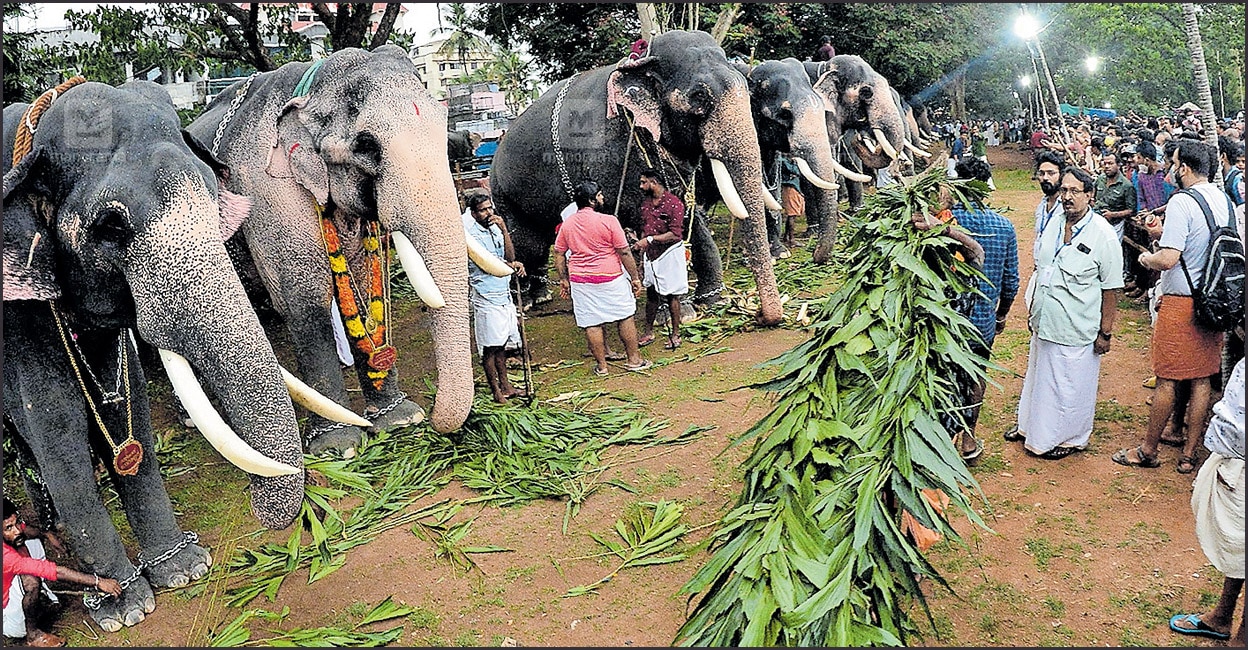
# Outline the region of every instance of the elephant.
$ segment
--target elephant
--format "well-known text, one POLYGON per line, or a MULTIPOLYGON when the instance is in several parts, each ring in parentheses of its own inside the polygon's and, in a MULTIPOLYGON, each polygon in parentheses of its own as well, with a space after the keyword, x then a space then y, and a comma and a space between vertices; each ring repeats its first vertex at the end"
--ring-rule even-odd
MULTIPOLYGON (((672 30, 653 37, 647 56, 593 69, 556 83, 514 120, 495 152, 490 178, 495 207, 507 222, 518 258, 538 281, 529 283, 526 301, 541 302, 548 294, 544 271, 561 210, 570 203, 571 184, 588 177, 601 183, 607 203, 604 211, 614 213, 625 227, 640 231, 640 174, 648 165, 660 170, 670 191, 683 197, 698 168, 708 167, 730 213, 740 220, 740 233, 747 264, 756 279, 760 307, 755 320, 770 326, 782 320, 781 304, 767 243, 760 154, 745 78, 729 63, 722 49, 707 32, 672 30)), ((698 279, 695 301, 712 302, 722 289, 722 267, 705 219, 696 216, 689 228, 694 272, 698 279)))
MULTIPOLYGON (((850 168, 861 162, 863 172, 872 176, 876 170, 895 169, 904 146, 905 123, 900 107, 893 99, 889 82, 858 55, 838 55, 825 62, 805 62, 804 66, 814 88, 832 98, 835 110, 827 113, 828 136, 841 154, 840 158, 850 168)), ((851 207, 858 210, 862 202, 863 182, 859 176, 857 180, 846 178, 846 187, 851 207)))
POLYGON ((300 513, 304 484, 303 459, 295 413, 276 357, 222 245, 226 234, 246 214, 246 199, 218 188, 225 167, 183 131, 169 94, 157 84, 134 80, 119 87, 90 82, 64 85, 42 115, 27 115, 28 103, 4 108, 3 253, 4 423, 41 519, 58 530, 87 571, 122 581, 123 594, 88 603, 93 620, 110 633, 140 622, 156 607, 152 587, 182 586, 207 574, 211 554, 179 526, 161 476, 153 440, 147 382, 132 333, 158 350, 175 390, 203 434, 227 459, 250 473, 252 513, 266 526, 285 529, 300 513), (94 456, 103 461, 140 549, 138 565, 132 562, 96 489, 94 456), (19 125, 34 124, 34 137, 17 144, 19 125), (220 403, 225 419, 213 409, 196 373, 220 403))
POLYGON ((910 104, 913 109, 913 115, 920 134, 923 138, 929 141, 937 141, 941 140, 930 120, 930 115, 926 106, 920 102, 911 100, 910 104))
MULTIPOLYGON (((237 82, 220 94, 187 129, 197 138, 214 142, 214 153, 232 169, 226 188, 252 197, 253 210, 230 241, 239 275, 257 279, 288 328, 299 370, 310 386, 345 406, 349 402, 334 337, 335 306, 353 343, 351 351, 365 404, 363 425, 331 422, 313 413, 305 441, 309 454, 337 451, 352 458, 370 420, 374 430, 384 430, 421 422, 425 412, 399 388, 394 347, 389 343, 388 246, 392 246, 418 296, 428 306, 438 384, 429 423, 442 434, 460 428, 472 407, 473 387, 468 314, 468 251, 447 155, 447 109, 427 92, 405 50, 388 44, 372 51, 347 47, 313 63, 296 61, 237 82)), ((479 265, 502 276, 512 269, 483 251, 475 251, 479 265)))
MULTIPOLYGON (((819 257, 829 257, 838 217, 838 186, 833 179, 838 175, 854 175, 836 160, 829 142, 826 113, 835 112, 835 97, 818 92, 814 89, 802 63, 793 57, 781 60, 764 61, 755 66, 737 65, 749 84, 752 110, 765 172, 765 186, 772 187, 779 185, 779 156, 783 153, 793 157, 804 179, 813 189, 808 194, 808 217, 812 232, 828 233, 819 241, 819 257)), ((769 219, 769 241, 773 258, 780 253, 778 220, 769 219)), ((774 213, 782 208, 773 200, 769 207, 774 213)), ((710 194, 714 189, 714 184, 703 184, 710 194)), ((764 198, 775 198, 767 190, 764 198)))
POLYGON ((448 157, 452 163, 468 161, 474 157, 474 153, 481 140, 480 134, 461 131, 447 131, 448 157))

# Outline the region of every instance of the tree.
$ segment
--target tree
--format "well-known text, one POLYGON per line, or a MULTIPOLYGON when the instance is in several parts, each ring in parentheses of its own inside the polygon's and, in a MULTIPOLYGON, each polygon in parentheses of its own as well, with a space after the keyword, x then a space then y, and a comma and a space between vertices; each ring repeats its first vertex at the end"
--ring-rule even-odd
POLYGON ((439 2, 439 12, 438 17, 439 27, 434 29, 431 36, 443 33, 449 33, 438 51, 444 55, 456 54, 460 62, 461 76, 468 76, 467 57, 469 52, 489 51, 489 43, 480 35, 473 30, 468 12, 463 3, 450 3, 445 8, 439 2), (441 23, 444 19, 450 24, 449 28, 441 23))
POLYGON ((39 91, 37 81, 30 70, 30 57, 26 53, 34 34, 18 30, 16 23, 18 19, 30 16, 33 12, 30 3, 7 3, 3 8, 4 27, 3 34, 3 68, 4 72, 3 91, 6 102, 28 102, 33 100, 39 91))
POLYGON ((1181 3, 1184 20, 1184 32, 1186 44, 1194 70, 1195 82, 1199 104, 1201 108, 1200 115, 1206 142, 1216 149, 1218 144, 1211 89, 1206 65, 1204 49, 1199 28, 1198 13, 1201 9, 1193 3, 1181 3))
MULTIPOLYGON (((369 31, 373 9, 372 3, 337 3, 336 12, 331 11, 327 3, 313 3, 312 8, 317 17, 331 31, 332 52, 347 48, 362 48, 369 31)), ((387 3, 385 11, 372 38, 367 49, 374 50, 388 41, 401 8, 401 3, 387 3)))

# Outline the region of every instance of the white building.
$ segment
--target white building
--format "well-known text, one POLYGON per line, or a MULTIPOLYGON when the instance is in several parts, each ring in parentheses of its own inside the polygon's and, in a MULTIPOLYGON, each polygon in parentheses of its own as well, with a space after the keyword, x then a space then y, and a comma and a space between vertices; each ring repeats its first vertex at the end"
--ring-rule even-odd
POLYGON ((432 96, 442 100, 448 99, 447 87, 457 79, 471 74, 489 64, 492 58, 489 52, 479 49, 466 50, 462 61, 458 52, 445 48, 446 38, 441 38, 413 48, 410 56, 417 68, 418 73, 432 96))

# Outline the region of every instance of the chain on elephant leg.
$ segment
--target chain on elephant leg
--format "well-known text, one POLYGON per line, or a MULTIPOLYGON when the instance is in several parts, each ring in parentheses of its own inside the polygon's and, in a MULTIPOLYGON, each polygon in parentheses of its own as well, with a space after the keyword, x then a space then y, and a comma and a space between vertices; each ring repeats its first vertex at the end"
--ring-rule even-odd
POLYGON ((148 581, 141 575, 142 567, 130 567, 134 570, 128 576, 117 578, 123 587, 120 597, 113 597, 94 591, 84 594, 83 600, 93 620, 107 632, 119 632, 123 627, 135 625, 145 619, 146 615, 153 612, 156 604, 154 594, 148 581))
POLYGON ((314 414, 309 414, 309 427, 305 440, 306 452, 313 456, 334 452, 340 453, 343 458, 353 458, 364 437, 363 430, 353 425, 331 421, 314 414))
POLYGON ((391 370, 381 381, 380 390, 374 385, 374 381, 361 377, 362 390, 367 405, 363 413, 364 417, 373 423, 372 431, 384 431, 400 427, 418 424, 424 420, 425 414, 421 407, 409 399, 407 394, 399 388, 399 382, 395 370, 391 370))

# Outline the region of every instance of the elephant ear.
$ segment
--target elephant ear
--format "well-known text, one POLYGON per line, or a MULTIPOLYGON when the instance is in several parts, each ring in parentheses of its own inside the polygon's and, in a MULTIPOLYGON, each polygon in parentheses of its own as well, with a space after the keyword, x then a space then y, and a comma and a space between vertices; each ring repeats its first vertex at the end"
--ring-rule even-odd
POLYGON ((822 100, 825 112, 837 113, 836 107, 839 91, 839 77, 836 65, 825 62, 820 68, 819 76, 813 81, 812 86, 822 100))
POLYGON ((3 253, 3 300, 52 300, 60 297, 61 293, 55 277, 54 245, 51 236, 51 207, 47 198, 53 195, 40 179, 48 178, 46 157, 42 149, 37 148, 26 156, 3 177, 4 244, 3 253))
POLYGON ((326 205, 329 198, 329 179, 326 164, 316 150, 312 132, 307 128, 304 112, 308 97, 294 97, 283 107, 277 120, 277 137, 269 156, 267 172, 273 178, 294 179, 312 194, 319 205, 326 205))
POLYGON ((184 141, 195 155, 212 169, 217 181, 221 236, 223 242, 232 237, 249 215, 252 203, 250 197, 233 193, 225 188, 230 176, 230 167, 219 159, 195 137, 184 129, 182 132, 184 141))
POLYGON ((632 116, 634 126, 646 129, 657 143, 661 135, 661 118, 660 103, 653 86, 653 81, 647 73, 656 60, 650 56, 618 65, 607 80, 607 119, 617 118, 619 107, 628 110, 632 116))

